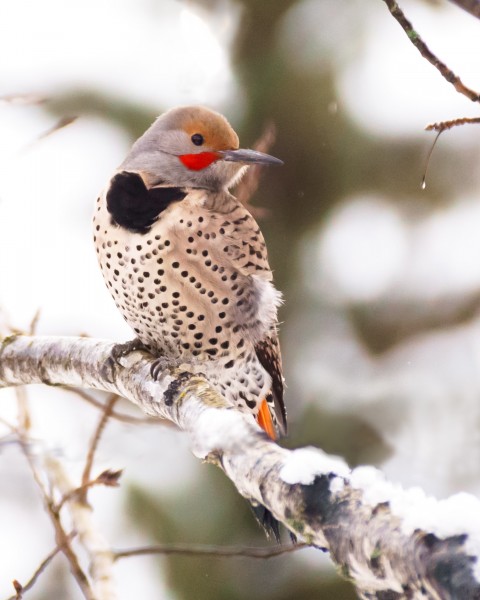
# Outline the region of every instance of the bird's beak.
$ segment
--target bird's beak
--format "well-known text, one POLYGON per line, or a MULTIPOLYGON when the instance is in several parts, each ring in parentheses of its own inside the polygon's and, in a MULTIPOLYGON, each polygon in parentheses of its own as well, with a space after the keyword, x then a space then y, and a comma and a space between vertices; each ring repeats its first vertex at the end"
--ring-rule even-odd
POLYGON ((284 165, 283 161, 270 155, 257 151, 249 149, 240 149, 234 150, 217 151, 223 160, 231 162, 238 162, 250 164, 279 165, 284 165))

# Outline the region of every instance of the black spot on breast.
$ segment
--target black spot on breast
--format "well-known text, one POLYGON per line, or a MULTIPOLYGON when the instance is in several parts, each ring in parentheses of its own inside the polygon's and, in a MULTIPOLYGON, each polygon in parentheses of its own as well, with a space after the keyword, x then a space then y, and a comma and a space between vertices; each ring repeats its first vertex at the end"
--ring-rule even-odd
POLYGON ((123 171, 112 178, 110 186, 106 196, 107 208, 115 223, 133 232, 143 234, 147 233, 162 211, 166 209, 171 203, 183 200, 187 193, 180 188, 170 187, 161 187, 148 189, 140 175, 132 172, 123 171))

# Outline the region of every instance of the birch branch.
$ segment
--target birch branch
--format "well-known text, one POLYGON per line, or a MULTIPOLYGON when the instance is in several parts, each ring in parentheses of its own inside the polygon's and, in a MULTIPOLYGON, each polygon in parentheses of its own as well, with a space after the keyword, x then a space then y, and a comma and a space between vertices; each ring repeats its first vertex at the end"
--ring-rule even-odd
POLYGON ((121 364, 110 370, 105 368, 114 344, 108 342, 83 338, 52 338, 13 336, 0 342, 0 387, 37 383, 66 386, 80 386, 119 394, 139 406, 146 414, 172 421, 188 435, 193 453, 198 457, 217 464, 229 477, 243 496, 268 508, 276 518, 307 543, 327 550, 344 575, 354 582, 362 599, 479 599, 480 591, 478 557, 480 553, 480 501, 468 494, 458 494, 440 502, 427 496, 419 489, 404 490, 385 481, 380 472, 370 467, 360 467, 351 471, 343 461, 314 448, 287 450, 268 439, 251 417, 228 406, 225 400, 200 377, 178 369, 166 369, 156 382, 150 376, 151 356, 141 352, 135 352, 120 360, 121 364))

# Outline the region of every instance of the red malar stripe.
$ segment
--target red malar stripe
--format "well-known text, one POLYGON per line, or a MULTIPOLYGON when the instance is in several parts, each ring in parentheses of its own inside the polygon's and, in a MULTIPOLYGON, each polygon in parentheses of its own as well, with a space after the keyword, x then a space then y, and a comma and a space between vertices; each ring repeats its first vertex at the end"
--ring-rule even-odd
POLYGON ((203 152, 199 153, 180 155, 179 158, 180 160, 188 169, 197 171, 205 168, 217 160, 221 158, 220 154, 216 152, 203 152))

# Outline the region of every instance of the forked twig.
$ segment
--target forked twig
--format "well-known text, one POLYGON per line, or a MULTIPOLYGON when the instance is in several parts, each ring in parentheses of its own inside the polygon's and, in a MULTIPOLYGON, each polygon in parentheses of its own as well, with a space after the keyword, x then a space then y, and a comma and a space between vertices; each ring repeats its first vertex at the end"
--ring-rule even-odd
POLYGON ((116 403, 119 399, 118 394, 111 394, 108 398, 103 412, 90 442, 81 481, 81 488, 83 488, 78 497, 79 501, 86 503, 87 498, 87 492, 91 478, 91 474, 95 453, 108 420, 116 403))
POLYGON ((29 451, 28 440, 22 431, 18 430, 20 445, 30 467, 34 479, 40 491, 46 511, 54 527, 57 545, 65 556, 69 564, 71 573, 77 582, 84 596, 88 600, 95 600, 91 586, 85 573, 81 567, 78 558, 71 545, 68 535, 65 531, 61 522, 60 515, 51 496, 46 489, 45 486, 29 451))
MULTIPOLYGON (((31 589, 35 584, 39 577, 45 570, 53 559, 58 553, 62 551, 62 547, 58 546, 50 552, 40 564, 30 578, 27 583, 21 584, 18 580, 14 580, 13 584, 16 590, 16 594, 14 596, 10 596, 7 600, 19 600, 22 596, 23 593, 31 589)), ((70 541, 75 537, 76 533, 72 532, 67 536, 70 541)))

